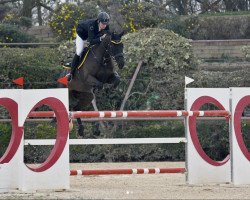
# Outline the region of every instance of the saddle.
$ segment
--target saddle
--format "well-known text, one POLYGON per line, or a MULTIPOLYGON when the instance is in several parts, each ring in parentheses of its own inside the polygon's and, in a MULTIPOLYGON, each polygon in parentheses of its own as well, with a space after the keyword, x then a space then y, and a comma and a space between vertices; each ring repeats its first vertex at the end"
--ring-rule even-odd
MULTIPOLYGON (((79 69, 83 64, 85 60, 85 57, 89 49, 89 47, 85 47, 80 58, 79 66, 77 68, 79 69)), ((62 60, 61 65, 64 69, 71 69, 72 65, 72 62, 70 61, 66 62, 68 61, 65 62, 63 61, 62 60)), ((72 61, 72 58, 71 59, 72 61)))

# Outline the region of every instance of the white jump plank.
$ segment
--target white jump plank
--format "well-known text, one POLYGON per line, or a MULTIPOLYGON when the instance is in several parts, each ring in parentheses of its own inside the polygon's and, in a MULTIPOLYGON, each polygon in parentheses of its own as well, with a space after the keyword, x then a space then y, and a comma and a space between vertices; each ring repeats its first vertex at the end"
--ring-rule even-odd
MULTIPOLYGON (((72 145, 84 145, 103 144, 152 144, 159 143, 157 144, 164 143, 187 143, 186 138, 182 137, 183 138, 125 138, 105 139, 69 139, 69 144, 72 145)), ((55 139, 32 139, 28 140, 25 140, 25 145, 54 145, 55 143, 55 139)))

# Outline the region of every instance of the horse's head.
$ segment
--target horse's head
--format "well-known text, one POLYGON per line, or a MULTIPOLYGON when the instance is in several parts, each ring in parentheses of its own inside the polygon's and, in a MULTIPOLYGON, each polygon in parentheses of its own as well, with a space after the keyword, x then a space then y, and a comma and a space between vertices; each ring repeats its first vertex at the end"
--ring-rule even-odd
POLYGON ((111 47, 112 54, 115 59, 115 60, 117 63, 119 68, 121 69, 123 68, 125 63, 124 58, 123 50, 124 48, 123 44, 121 40, 123 35, 124 35, 124 32, 119 33, 121 34, 116 34, 115 32, 111 34, 111 39, 112 49, 111 47))
POLYGON ((105 38, 104 38, 102 43, 103 43, 104 46, 107 46, 107 48, 111 57, 113 57, 117 64, 120 69, 122 69, 124 67, 125 61, 124 62, 123 47, 124 49, 121 39, 124 33, 125 32, 118 34, 114 32, 110 34, 107 34, 105 38))

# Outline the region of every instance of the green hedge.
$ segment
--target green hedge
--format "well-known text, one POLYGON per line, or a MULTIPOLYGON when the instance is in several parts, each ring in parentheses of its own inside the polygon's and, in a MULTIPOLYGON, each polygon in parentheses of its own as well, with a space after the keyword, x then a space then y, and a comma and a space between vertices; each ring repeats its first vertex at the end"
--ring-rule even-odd
POLYGON ((1 82, 0 84, 0 88, 4 89, 9 88, 13 88, 17 87, 11 84, 12 80, 22 76, 25 78, 25 88, 53 88, 57 87, 56 81, 62 69, 60 66, 61 58, 59 53, 58 53, 57 49, 47 48, 30 48, 26 49, 14 48, 0 48, 0 68, 1 72, 0 77, 1 82))
POLYGON ((166 28, 175 32, 183 36, 184 37, 189 38, 195 40, 206 40, 241 39, 250 39, 250 15, 243 14, 245 15, 224 15, 220 16, 206 15, 195 15, 186 17, 180 16, 175 16, 169 19, 166 23, 159 25, 161 27, 166 28))

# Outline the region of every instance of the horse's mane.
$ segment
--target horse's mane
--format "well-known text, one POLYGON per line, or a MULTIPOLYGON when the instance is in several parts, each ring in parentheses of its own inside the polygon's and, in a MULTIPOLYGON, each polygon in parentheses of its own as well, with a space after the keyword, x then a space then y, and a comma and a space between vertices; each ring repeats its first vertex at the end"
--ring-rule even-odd
POLYGON ((112 32, 111 36, 111 40, 118 41, 120 41, 123 35, 124 35, 124 31, 123 31, 120 33, 112 32))
POLYGON ((121 41, 121 37, 123 36, 124 32, 123 30, 121 33, 117 33, 116 31, 111 32, 109 31, 104 31, 103 33, 107 35, 107 37, 106 35, 107 39, 109 39, 113 41, 121 41))

